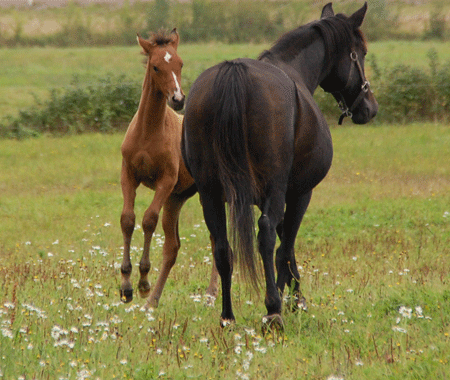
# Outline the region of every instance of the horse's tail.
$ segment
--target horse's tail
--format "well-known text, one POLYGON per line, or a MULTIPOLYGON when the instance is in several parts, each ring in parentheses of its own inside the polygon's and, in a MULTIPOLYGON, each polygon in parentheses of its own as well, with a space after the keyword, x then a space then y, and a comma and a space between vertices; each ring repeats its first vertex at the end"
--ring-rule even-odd
POLYGON ((254 240, 255 236, 253 204, 258 194, 258 182, 249 151, 247 110, 249 101, 250 83, 248 72, 248 67, 244 62, 224 61, 221 65, 215 80, 212 98, 215 99, 214 120, 212 131, 212 144, 218 165, 218 174, 229 209, 229 234, 231 245, 245 276, 256 288, 258 284, 258 279, 254 256, 254 240))

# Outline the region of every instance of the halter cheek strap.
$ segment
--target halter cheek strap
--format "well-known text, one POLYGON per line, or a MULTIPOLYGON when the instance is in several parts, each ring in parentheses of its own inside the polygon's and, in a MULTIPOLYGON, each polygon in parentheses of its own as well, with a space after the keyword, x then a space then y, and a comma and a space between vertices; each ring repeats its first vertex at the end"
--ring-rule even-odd
POLYGON ((359 72, 359 74, 363 82, 361 89, 357 97, 350 107, 348 107, 342 94, 342 92, 346 90, 349 87, 352 76, 353 69, 353 65, 351 66, 350 71, 349 77, 346 85, 341 91, 331 92, 336 98, 338 101, 338 105, 342 112, 338 122, 339 125, 342 125, 343 119, 346 117, 352 117, 353 111, 357 108, 364 98, 366 94, 370 89, 370 85, 369 81, 365 77, 364 72, 358 59, 358 54, 353 50, 350 54, 351 59, 355 64, 359 72))

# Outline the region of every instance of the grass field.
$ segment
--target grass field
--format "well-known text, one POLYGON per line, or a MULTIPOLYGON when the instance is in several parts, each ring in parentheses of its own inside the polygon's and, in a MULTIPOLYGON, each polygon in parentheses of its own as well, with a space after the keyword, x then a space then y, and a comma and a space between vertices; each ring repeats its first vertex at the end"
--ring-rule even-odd
MULTIPOLYGON (((418 124, 400 127, 394 126, 332 128, 336 157, 329 175, 316 190, 296 242, 296 255, 302 276, 301 287, 308 301, 309 313, 283 313, 286 326, 284 334, 261 335, 261 318, 265 311, 262 294, 258 296, 235 274, 233 293, 237 324, 229 329, 219 329, 220 295, 215 307, 206 307, 203 296, 211 268, 209 239, 197 197, 192 198, 183 209, 181 220, 181 253, 168 281, 158 309, 146 312, 141 310, 144 300, 136 299, 130 305, 119 302, 121 250, 122 243, 119 222, 121 199, 119 180, 121 135, 92 134, 62 138, 45 137, 20 141, 0 140, 0 326, 0 377, 7 379, 181 379, 189 378, 254 379, 262 378, 307 379, 445 379, 449 372, 450 342, 449 274, 450 260, 450 179, 449 160, 450 130, 447 126, 418 124)), ((163 237, 159 228, 151 249, 153 283, 159 266, 163 237)), ((139 221, 150 200, 151 192, 140 188, 136 208, 139 221)), ((137 264, 142 244, 142 233, 138 226, 134 238, 133 262, 137 264)))

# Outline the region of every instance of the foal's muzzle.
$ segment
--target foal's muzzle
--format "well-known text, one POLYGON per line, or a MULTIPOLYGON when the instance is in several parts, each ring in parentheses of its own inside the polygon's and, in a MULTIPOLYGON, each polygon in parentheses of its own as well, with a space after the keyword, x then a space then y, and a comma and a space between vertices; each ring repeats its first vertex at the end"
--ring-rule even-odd
POLYGON ((175 111, 179 111, 183 109, 185 101, 185 95, 182 95, 182 97, 176 97, 175 95, 170 98, 169 99, 168 103, 170 107, 174 109, 175 111))

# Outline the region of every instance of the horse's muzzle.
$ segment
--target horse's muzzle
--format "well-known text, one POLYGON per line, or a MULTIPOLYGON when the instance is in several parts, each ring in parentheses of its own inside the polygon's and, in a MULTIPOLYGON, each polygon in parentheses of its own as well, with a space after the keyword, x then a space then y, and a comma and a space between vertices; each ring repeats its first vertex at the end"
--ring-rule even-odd
POLYGON ((365 124, 371 120, 377 114, 378 110, 378 103, 373 96, 371 100, 364 99, 360 106, 352 115, 352 121, 356 124, 365 124))

